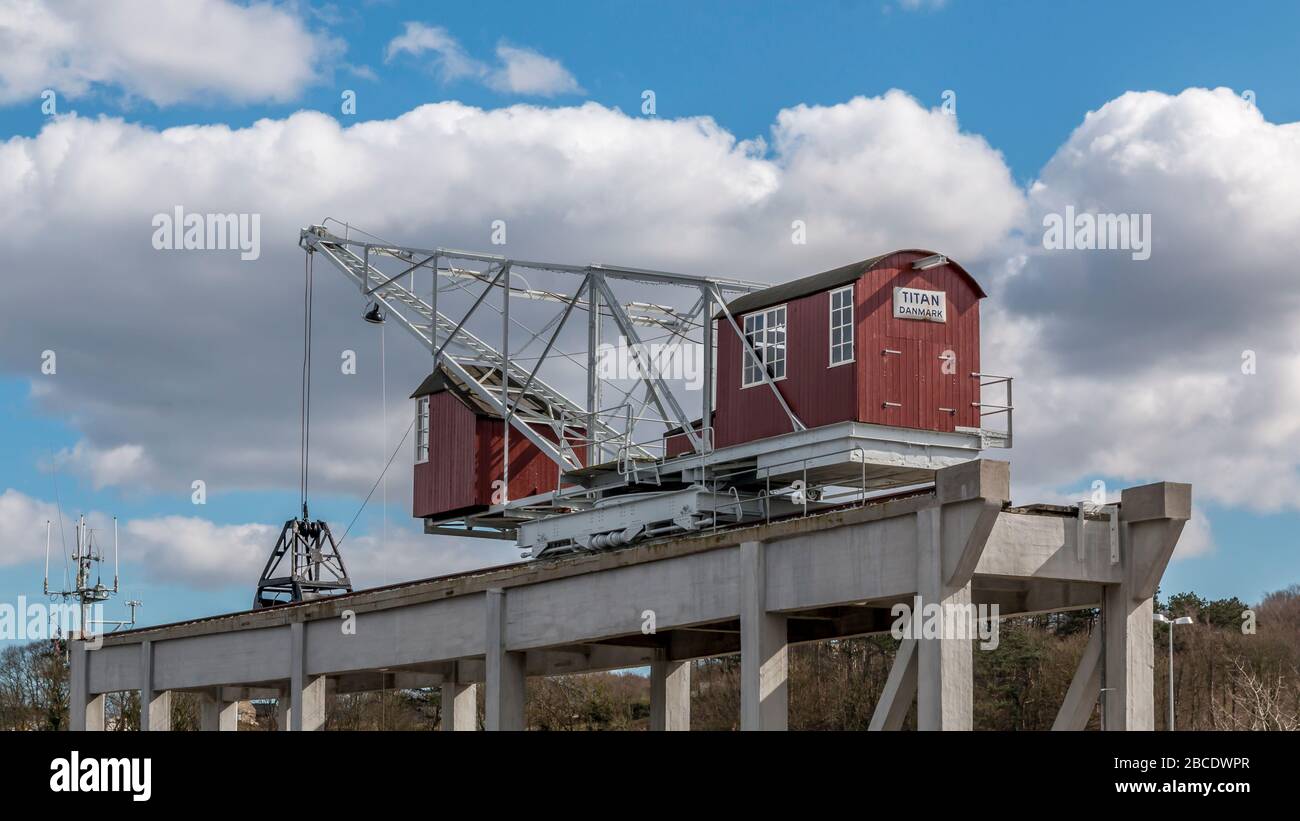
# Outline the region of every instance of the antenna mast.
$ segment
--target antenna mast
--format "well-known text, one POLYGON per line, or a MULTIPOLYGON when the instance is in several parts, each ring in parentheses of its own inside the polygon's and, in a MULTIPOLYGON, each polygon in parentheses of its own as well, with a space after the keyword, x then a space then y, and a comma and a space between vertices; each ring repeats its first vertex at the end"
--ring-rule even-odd
POLYGON ((76 546, 71 557, 76 568, 75 580, 71 589, 51 590, 49 582, 49 561, 52 527, 51 522, 47 520, 47 545, 43 593, 66 600, 75 599, 79 604, 79 631, 82 638, 94 634, 94 627, 129 627, 135 625, 135 610, 141 603, 135 600, 126 602, 131 611, 130 621, 113 621, 92 619, 92 608, 119 593, 119 561, 117 519, 113 518, 114 542, 114 575, 111 589, 103 583, 97 567, 105 561, 103 549, 98 545, 94 529, 88 526, 84 513, 78 517, 76 528, 76 546))

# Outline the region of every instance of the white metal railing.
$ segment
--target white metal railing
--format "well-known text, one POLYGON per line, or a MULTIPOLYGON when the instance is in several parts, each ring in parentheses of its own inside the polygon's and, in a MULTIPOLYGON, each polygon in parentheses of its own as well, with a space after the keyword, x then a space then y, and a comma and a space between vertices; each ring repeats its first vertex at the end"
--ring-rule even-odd
POLYGON ((984 428, 983 417, 1005 414, 1005 431, 993 431, 1001 436, 993 438, 988 441, 989 446, 1009 448, 1013 445, 1013 396, 1012 389, 1013 377, 976 372, 972 372, 970 376, 979 380, 980 400, 972 403, 980 412, 982 431, 984 428), (983 389, 999 385, 1004 386, 1004 399, 1002 403, 989 403, 983 401, 983 389))
MULTIPOLYGON (((828 453, 788 460, 763 466, 766 473, 764 493, 737 501, 736 505, 757 502, 761 502, 765 524, 771 521, 771 499, 779 498, 788 499, 794 504, 803 506, 802 515, 807 515, 809 502, 830 506, 867 501, 867 462, 864 450, 856 446, 828 453), (814 486, 808 483, 809 462, 825 463, 830 458, 848 454, 852 460, 861 463, 859 486, 854 486, 851 479, 834 483, 814 486), (799 486, 792 483, 773 490, 771 476, 775 469, 799 465, 802 476, 799 486), (828 493, 832 488, 844 488, 841 492, 828 493)), ((718 494, 717 488, 731 480, 754 472, 755 468, 744 468, 723 474, 716 474, 710 477, 714 495, 718 494)), ((718 526, 715 516, 713 530, 718 526)), ((732 505, 722 505, 719 510, 732 505)))
MULTIPOLYGON (((657 468, 670 458, 668 454, 668 444, 670 440, 689 436, 684 430, 673 433, 666 433, 657 439, 639 443, 626 442, 618 451, 618 471, 627 480, 630 476, 634 479, 643 471, 654 470, 657 476, 657 468), (647 464, 639 463, 636 456, 632 453, 633 448, 652 454, 653 461, 647 464)), ((703 455, 711 454, 714 449, 714 430, 712 426, 692 426, 701 444, 703 455)), ((690 455, 693 451, 688 450, 682 455, 690 455)))

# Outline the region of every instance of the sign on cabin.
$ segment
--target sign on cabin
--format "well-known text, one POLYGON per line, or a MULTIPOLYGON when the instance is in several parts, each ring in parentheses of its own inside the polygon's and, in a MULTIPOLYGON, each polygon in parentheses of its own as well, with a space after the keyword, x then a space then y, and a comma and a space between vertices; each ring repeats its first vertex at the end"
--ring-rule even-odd
POLYGON ((925 290, 903 287, 895 287, 893 291, 893 318, 920 320, 942 323, 947 322, 946 305, 946 294, 942 291, 925 290))

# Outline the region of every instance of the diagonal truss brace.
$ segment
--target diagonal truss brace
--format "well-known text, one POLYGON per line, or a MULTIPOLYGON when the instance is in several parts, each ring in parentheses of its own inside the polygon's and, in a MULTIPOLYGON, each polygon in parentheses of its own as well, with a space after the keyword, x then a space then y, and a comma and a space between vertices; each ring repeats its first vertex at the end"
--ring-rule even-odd
POLYGON ((769 374, 767 366, 758 355, 754 347, 741 329, 734 316, 728 307, 720 292, 714 287, 714 294, 729 324, 736 334, 746 354, 758 365, 764 381, 769 387, 792 424, 794 431, 807 430, 806 426, 794 413, 776 384, 769 374))
POLYGON ((677 422, 686 434, 694 451, 698 453, 704 452, 700 437, 695 432, 692 424, 674 395, 664 387, 662 380, 655 372, 647 360, 642 339, 617 298, 608 287, 603 275, 595 274, 593 280, 607 302, 607 307, 623 335, 631 342, 631 349, 637 359, 638 366, 652 398, 662 417, 677 422), (664 406, 665 401, 671 409, 672 417, 664 406))
MULTIPOLYGON (((510 379, 517 375, 521 380, 527 376, 513 373, 515 366, 508 363, 508 369, 503 375, 500 396, 472 375, 456 357, 443 353, 443 349, 453 340, 475 354, 477 361, 501 365, 501 357, 492 347, 459 324, 454 324, 441 313, 435 315, 431 307, 412 292, 382 274, 347 248, 305 231, 303 237, 309 250, 318 251, 366 291, 370 281, 375 279, 384 284, 385 292, 372 291, 371 296, 383 304, 389 312, 430 350, 435 351, 430 330, 435 322, 447 328, 445 341, 435 352, 441 357, 437 362, 450 371, 487 405, 506 419, 510 379), (432 320, 428 326, 417 324, 402 310, 403 306, 421 316, 432 320)), ((539 434, 524 417, 511 417, 511 425, 563 469, 572 470, 582 467, 576 457, 566 454, 554 443, 539 434)), ((538 380, 534 380, 535 391, 556 407, 567 407, 576 414, 578 407, 555 389, 538 380)))

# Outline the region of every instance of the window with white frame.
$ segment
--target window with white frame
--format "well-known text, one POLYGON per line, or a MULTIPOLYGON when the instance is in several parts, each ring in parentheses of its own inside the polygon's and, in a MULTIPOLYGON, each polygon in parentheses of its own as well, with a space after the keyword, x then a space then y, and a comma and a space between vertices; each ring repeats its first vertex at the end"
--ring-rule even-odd
POLYGON ((830 292, 830 332, 829 365, 833 366, 854 361, 854 346, 853 285, 830 292))
POLYGON ((753 347, 758 357, 758 362, 746 352, 742 352, 743 361, 742 388, 764 383, 762 368, 766 368, 769 376, 774 380, 784 379, 786 375, 786 306, 782 305, 744 316, 744 330, 746 338, 753 347))
POLYGON ((429 395, 417 397, 416 416, 415 461, 419 463, 428 461, 429 455, 429 395))

